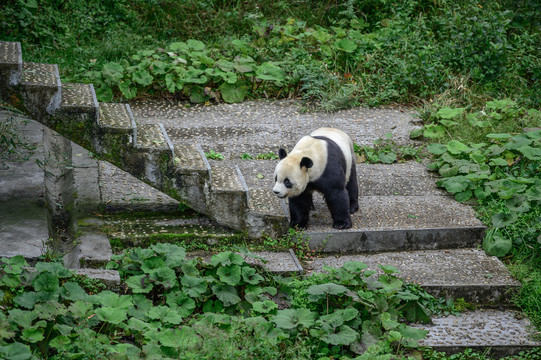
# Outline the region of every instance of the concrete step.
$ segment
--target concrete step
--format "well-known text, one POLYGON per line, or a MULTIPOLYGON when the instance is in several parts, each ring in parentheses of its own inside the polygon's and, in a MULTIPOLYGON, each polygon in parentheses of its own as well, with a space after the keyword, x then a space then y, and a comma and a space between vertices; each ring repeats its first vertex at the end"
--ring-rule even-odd
POLYGON ((45 64, 29 62, 23 62, 22 69, 20 96, 23 98, 15 101, 16 105, 22 108, 34 118, 39 119, 46 125, 50 116, 59 108, 61 101, 61 83, 58 68, 56 64, 45 64))
POLYGON ((175 182, 174 186, 179 198, 185 202, 193 209, 202 213, 207 213, 207 204, 206 200, 210 181, 210 166, 202 149, 199 144, 183 144, 185 145, 176 144, 174 147, 175 159, 174 157, 175 170, 174 172, 175 182))
POLYGON ((248 200, 248 210, 246 216, 247 230, 250 236, 258 238, 264 235, 275 237, 280 237, 286 232, 289 225, 288 218, 288 209, 284 202, 276 197, 271 190, 273 185, 273 179, 271 174, 275 165, 275 161, 260 160, 243 160, 238 162, 238 166, 243 175, 247 185, 249 193, 248 200))
POLYGON ((15 86, 20 83, 22 74, 22 50, 19 42, 8 42, 0 41, 0 98, 11 103, 10 98, 11 93, 8 86, 15 86))
POLYGON ((490 309, 485 309, 464 313, 459 316, 449 316, 432 319, 432 324, 423 325, 418 323, 412 326, 429 331, 427 338, 419 341, 420 346, 432 347, 436 350, 452 354, 462 352, 468 349, 472 349, 490 354, 494 358, 499 358, 511 355, 517 355, 522 351, 533 349, 541 346, 541 342, 534 338, 534 330, 529 321, 521 313, 509 310, 505 311, 490 309))
POLYGON ((498 258, 486 255, 484 251, 475 249, 454 249, 452 250, 436 250, 386 253, 359 255, 327 256, 316 258, 305 266, 308 272, 321 272, 325 266, 337 268, 349 261, 359 261, 365 263, 371 270, 379 270, 378 265, 390 265, 396 267, 400 272, 399 276, 406 281, 418 284, 436 297, 463 298, 467 301, 487 306, 491 305, 496 306, 510 303, 511 298, 520 287, 520 283, 512 278, 508 270, 498 258))
POLYGON ((242 174, 237 166, 223 164, 219 161, 213 160, 209 162, 211 168, 210 177, 210 194, 207 203, 209 215, 221 224, 232 227, 236 229, 245 229, 245 223, 244 217, 248 203, 248 189, 242 174))
POLYGON ((98 126, 108 132, 123 134, 131 134, 137 129, 136 124, 130 109, 129 105, 118 103, 99 103, 99 111, 98 126))

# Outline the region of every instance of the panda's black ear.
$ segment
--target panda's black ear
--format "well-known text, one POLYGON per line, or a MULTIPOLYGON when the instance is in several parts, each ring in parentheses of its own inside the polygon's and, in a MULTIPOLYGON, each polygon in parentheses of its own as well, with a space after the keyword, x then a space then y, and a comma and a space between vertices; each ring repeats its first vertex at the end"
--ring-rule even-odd
POLYGON ((306 157, 303 157, 301 160, 300 165, 301 169, 302 167, 311 168, 313 166, 313 162, 310 158, 306 157))
POLYGON ((280 160, 284 159, 287 155, 287 153, 285 149, 281 148, 279 150, 279 158, 280 160))

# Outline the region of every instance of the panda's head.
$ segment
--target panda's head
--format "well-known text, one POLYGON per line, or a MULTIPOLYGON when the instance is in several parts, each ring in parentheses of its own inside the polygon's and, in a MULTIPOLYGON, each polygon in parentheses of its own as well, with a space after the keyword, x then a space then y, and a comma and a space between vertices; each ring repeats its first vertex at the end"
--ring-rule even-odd
POLYGON ((275 195, 280 198, 294 197, 299 195, 306 189, 309 179, 308 169, 312 168, 314 163, 310 158, 299 154, 292 153, 288 156, 286 151, 283 149, 279 149, 279 155, 280 161, 276 167, 274 174, 274 179, 275 183, 273 189, 275 195))

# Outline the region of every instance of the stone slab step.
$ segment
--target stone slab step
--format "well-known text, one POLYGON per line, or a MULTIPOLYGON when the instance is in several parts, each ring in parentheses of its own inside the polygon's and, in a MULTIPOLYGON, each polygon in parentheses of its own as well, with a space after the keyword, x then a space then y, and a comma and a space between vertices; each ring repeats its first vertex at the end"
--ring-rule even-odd
POLYGON ((62 93, 61 110, 68 111, 92 112, 96 117, 96 121, 99 113, 99 107, 93 84, 67 83, 62 83, 62 93))
POLYGON ((495 358, 518 354, 521 351, 527 350, 541 346, 541 342, 534 339, 534 331, 529 321, 518 312, 485 309, 464 313, 459 316, 450 316, 432 319, 432 324, 416 324, 412 326, 430 331, 427 338, 419 341, 419 345, 431 347, 438 351, 442 351, 450 354, 462 352, 469 348, 480 351, 487 351, 495 358))
POLYGON ((0 41, 0 70, 13 70, 18 72, 22 71, 22 63, 23 65, 21 44, 18 42, 10 42, 0 41))
POLYGON ((238 167, 220 163, 220 161, 208 161, 211 167, 210 180, 210 197, 207 208, 210 216, 223 225, 230 226, 236 229, 244 229, 245 225, 244 216, 247 208, 248 200, 248 189, 244 179, 238 167))
POLYGON ((208 173, 210 170, 210 166, 200 145, 196 144, 175 144, 174 146, 175 160, 176 170, 182 172, 196 171, 199 172, 208 173))
POLYGON ((136 133, 136 124, 130 109, 129 105, 117 103, 99 103, 99 114, 98 125, 105 130, 112 133, 136 133))
POLYGON ((475 249, 456 249, 452 250, 438 250, 386 253, 359 255, 327 256, 316 258, 305 266, 309 272, 316 272, 323 271, 324 265, 337 268, 349 261, 359 261, 367 264, 369 269, 379 270, 378 265, 390 265, 396 267, 400 272, 399 276, 406 281, 419 284, 434 296, 442 297, 463 298, 467 301, 481 304, 485 306, 492 304, 497 305, 509 303, 511 297, 520 287, 520 283, 512 278, 508 270, 498 258, 486 255, 484 251, 475 249))
POLYGON ((136 144, 136 148, 145 151, 153 151, 158 152, 165 151, 169 151, 173 152, 173 148, 166 132, 162 124, 144 124, 137 127, 138 131, 136 144))
POLYGON ((353 228, 345 230, 336 230, 332 228, 332 220, 322 198, 314 196, 314 202, 316 209, 312 214, 306 233, 310 236, 310 248, 328 252, 367 252, 421 250, 466 247, 474 247, 480 244, 485 228, 480 221, 476 219, 472 209, 465 205, 458 203, 450 197, 430 195, 426 196, 369 196, 359 197, 360 210, 352 216, 353 228))
POLYGON ((22 79, 21 84, 26 87, 41 87, 60 88, 61 84, 58 68, 56 64, 48 64, 28 62, 24 62, 22 68, 22 79))

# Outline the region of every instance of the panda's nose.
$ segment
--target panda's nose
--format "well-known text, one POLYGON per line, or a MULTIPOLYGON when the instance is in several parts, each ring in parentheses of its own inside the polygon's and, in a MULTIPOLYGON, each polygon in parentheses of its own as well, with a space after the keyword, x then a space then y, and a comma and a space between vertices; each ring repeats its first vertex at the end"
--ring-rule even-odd
POLYGON ((279 194, 279 191, 275 190, 272 191, 276 194, 279 194))

